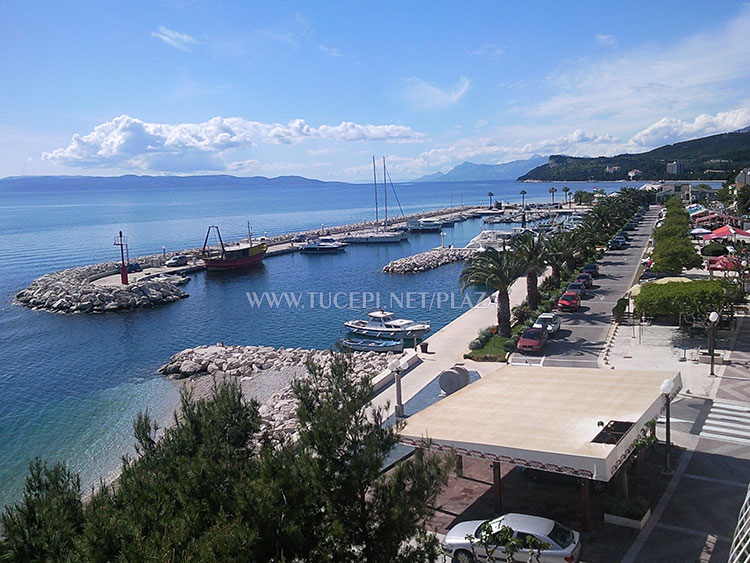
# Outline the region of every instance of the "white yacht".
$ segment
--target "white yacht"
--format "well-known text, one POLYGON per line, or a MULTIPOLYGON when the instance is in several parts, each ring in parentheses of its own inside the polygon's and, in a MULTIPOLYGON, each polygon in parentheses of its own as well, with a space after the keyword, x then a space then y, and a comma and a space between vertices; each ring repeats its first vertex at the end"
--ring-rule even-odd
POLYGON ((346 243, 340 242, 329 236, 324 236, 317 239, 309 239, 306 244, 301 247, 300 252, 312 254, 331 253, 337 253, 345 250, 346 243))
POLYGON ((373 337, 394 339, 413 338, 418 339, 423 337, 426 333, 430 331, 430 325, 429 321, 416 322, 411 320, 396 318, 394 313, 381 310, 378 310, 367 313, 368 319, 364 320, 355 320, 344 322, 345 327, 355 334, 373 337))
POLYGON ((442 223, 439 219, 425 218, 413 219, 407 221, 407 227, 409 231, 424 232, 439 232, 442 227, 442 223))

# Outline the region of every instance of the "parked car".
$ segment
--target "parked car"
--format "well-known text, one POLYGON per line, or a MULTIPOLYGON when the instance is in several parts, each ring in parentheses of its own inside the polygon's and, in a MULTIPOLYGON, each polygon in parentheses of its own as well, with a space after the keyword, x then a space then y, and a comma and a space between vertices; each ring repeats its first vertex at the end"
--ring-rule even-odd
POLYGON ((598 277, 599 273, 599 269, 598 264, 594 263, 589 263, 584 266, 582 271, 585 273, 589 274, 593 277, 598 277))
POLYGON ((127 271, 128 273, 141 272, 142 268, 139 264, 135 263, 129 263, 127 266, 127 271))
POLYGON ((298 234, 293 237, 292 236, 291 242, 298 243, 303 243, 307 241, 307 236, 306 236, 302 234, 298 234))
POLYGON ((177 255, 169 258, 164 264, 168 267, 173 267, 184 266, 188 264, 188 256, 184 255, 177 255))
POLYGON ((519 352, 530 353, 540 353, 548 339, 548 332, 542 327, 535 327, 531 327, 526 329, 518 340, 517 349, 519 352))
POLYGON ((575 279, 576 282, 583 283, 586 288, 590 288, 591 287, 593 283, 593 279, 591 275, 587 273, 583 272, 582 271, 575 279))
MULTIPOLYGON (((450 529, 442 543, 444 553, 449 556, 454 563, 467 563, 475 561, 470 540, 466 537, 480 538, 486 533, 493 535, 499 533, 502 527, 506 526, 514 531, 514 535, 524 543, 524 548, 520 550, 516 558, 520 561, 528 560, 530 554, 527 544, 527 536, 533 536, 550 546, 541 552, 541 561, 545 563, 574 563, 579 561, 581 551, 580 534, 551 519, 535 516, 513 513, 509 513, 489 521, 477 520, 462 522, 450 529)), ((488 555, 481 543, 474 540, 474 551, 480 561, 486 560, 488 555)), ((496 548, 491 546, 489 550, 493 550, 495 558, 502 559, 502 547, 496 548)))
POLYGON ((561 323, 560 317, 557 314, 549 312, 551 313, 543 313, 538 316, 533 326, 536 328, 544 327, 549 335, 553 335, 560 329, 561 323))
POLYGON ((569 284, 565 292, 578 292, 581 296, 583 298, 587 296, 586 286, 582 283, 577 281, 569 284))
POLYGON ((624 239, 619 238, 615 238, 609 242, 608 248, 611 250, 615 250, 623 248, 625 245, 625 243, 624 239))
POLYGON ((660 272, 656 272, 645 269, 639 278, 639 282, 642 283, 659 279, 663 278, 668 276, 668 274, 660 272))
POLYGON ((579 293, 571 292, 565 292, 559 299, 557 305, 559 310, 564 311, 576 311, 579 309, 581 302, 581 297, 579 293))

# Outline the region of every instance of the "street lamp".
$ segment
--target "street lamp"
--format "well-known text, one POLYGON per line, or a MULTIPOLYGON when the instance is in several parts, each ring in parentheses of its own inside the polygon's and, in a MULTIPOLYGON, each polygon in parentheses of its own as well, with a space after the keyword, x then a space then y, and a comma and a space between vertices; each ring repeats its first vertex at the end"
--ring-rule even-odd
POLYGON ((670 418, 670 410, 671 394, 674 390, 675 386, 673 379, 665 379, 661 385, 660 390, 664 394, 665 402, 666 439, 665 442, 666 445, 665 462, 664 468, 662 474, 667 475, 671 475, 674 473, 671 467, 670 452, 671 439, 670 418))
POLYGON ((710 367, 710 376, 715 376, 714 367, 715 363, 714 358, 715 349, 716 331, 716 326, 719 319, 719 315, 715 310, 709 314, 709 335, 708 333, 709 341, 710 367))
POLYGON ((394 374, 394 381, 396 389, 396 401, 394 409, 394 413, 397 418, 404 418, 404 407, 402 403, 401 373, 406 370, 409 366, 408 362, 404 359, 395 358, 390 362, 388 366, 394 374))
POLYGON ((441 231, 440 235, 441 237, 441 248, 445 248, 445 239, 446 233, 441 231))

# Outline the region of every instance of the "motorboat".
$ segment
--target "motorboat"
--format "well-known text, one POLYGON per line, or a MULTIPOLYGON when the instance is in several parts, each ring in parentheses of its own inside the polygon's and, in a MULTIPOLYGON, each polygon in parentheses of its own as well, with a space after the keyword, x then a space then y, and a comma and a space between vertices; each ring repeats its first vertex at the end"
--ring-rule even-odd
POLYGON ((395 313, 382 310, 377 310, 367 313, 368 319, 353 320, 345 322, 344 326, 354 334, 379 338, 398 339, 418 339, 423 337, 426 333, 430 331, 430 325, 429 321, 416 322, 411 320, 396 318, 395 313))
POLYGON ((380 340, 353 338, 346 338, 339 340, 342 347, 355 351, 393 352, 403 352, 404 346, 403 340, 380 340))
POLYGON ((190 281, 190 277, 178 274, 167 273, 163 273, 156 276, 152 279, 159 281, 166 282, 176 286, 180 285, 184 285, 190 281))
POLYGON ((413 219, 407 221, 407 227, 409 231, 418 232, 439 232, 442 227, 442 223, 439 219, 425 218, 413 219))
POLYGON ((344 251, 347 244, 336 240, 332 237, 328 236, 324 236, 316 239, 309 239, 306 244, 300 248, 300 252, 311 254, 336 253, 344 251))

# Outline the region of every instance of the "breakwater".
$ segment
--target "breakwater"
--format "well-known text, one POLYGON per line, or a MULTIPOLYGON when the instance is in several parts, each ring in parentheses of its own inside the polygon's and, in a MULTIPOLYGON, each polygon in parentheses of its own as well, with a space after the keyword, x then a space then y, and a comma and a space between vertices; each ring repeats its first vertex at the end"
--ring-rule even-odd
POLYGON ((466 260, 472 257, 477 251, 476 249, 456 248, 438 248, 389 262, 382 270, 384 273, 401 274, 406 274, 417 273, 437 268, 443 265, 455 262, 466 260))
MULTIPOLYGON (((277 436, 283 435, 295 438, 297 426, 296 419, 297 403, 290 386, 294 379, 310 376, 305 368, 309 360, 326 370, 330 368, 332 357, 331 351, 297 348, 276 348, 264 346, 233 346, 218 344, 185 349, 171 357, 169 361, 157 370, 168 378, 200 380, 209 376, 225 380, 235 378, 249 395, 264 395, 268 388, 274 390, 260 408, 264 429, 277 436)), ((349 356, 352 363, 352 377, 359 378, 376 375, 386 369, 388 362, 397 356, 391 353, 381 354, 373 352, 352 352, 349 356)))
POLYGON ((91 282, 98 277, 111 274, 117 271, 119 265, 113 261, 98 264, 68 269, 47 274, 35 280, 26 288, 16 294, 15 299, 17 303, 35 310, 42 310, 59 313, 98 313, 121 310, 130 310, 173 302, 188 296, 188 294, 169 282, 157 280, 148 280, 140 281, 124 286, 95 285, 91 282))

